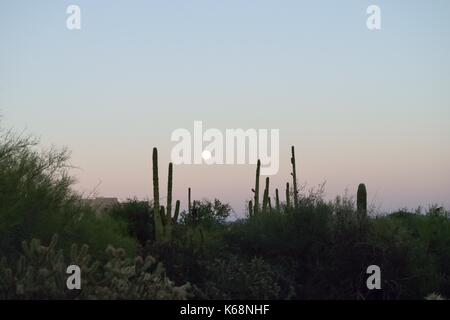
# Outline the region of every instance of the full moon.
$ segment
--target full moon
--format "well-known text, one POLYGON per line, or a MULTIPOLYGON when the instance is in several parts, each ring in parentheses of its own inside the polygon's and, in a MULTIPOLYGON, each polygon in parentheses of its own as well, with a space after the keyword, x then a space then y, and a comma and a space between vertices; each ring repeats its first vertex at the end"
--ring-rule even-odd
POLYGON ((210 151, 206 150, 205 149, 202 153, 202 157, 204 160, 208 160, 210 159, 212 155, 210 151))

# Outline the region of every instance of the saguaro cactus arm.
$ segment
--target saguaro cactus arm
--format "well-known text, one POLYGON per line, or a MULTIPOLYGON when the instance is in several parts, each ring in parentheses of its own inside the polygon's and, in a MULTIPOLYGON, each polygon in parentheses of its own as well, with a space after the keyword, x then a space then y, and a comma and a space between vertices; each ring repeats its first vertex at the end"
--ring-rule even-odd
POLYGON ((165 212, 165 208, 166 207, 162 206, 160 208, 160 214, 162 222, 163 228, 163 232, 164 234, 164 228, 167 224, 166 216, 165 212))
POLYGON ((258 214, 259 210, 259 187, 260 173, 260 169, 261 163, 259 159, 257 162, 256 177, 254 193, 254 208, 253 213, 254 215, 258 214))
POLYGON ((266 177, 265 190, 264 189, 263 204, 263 212, 267 212, 269 203, 269 181, 270 181, 269 177, 266 177))
POLYGON ((178 220, 180 208, 180 200, 177 200, 176 203, 175 207, 175 211, 173 219, 173 223, 176 224, 178 220))
POLYGON ((188 188, 188 213, 190 214, 192 209, 191 196, 191 188, 188 188))
POLYGON ((269 195, 268 200, 268 212, 271 213, 272 213, 272 209, 271 198, 269 195))
POLYGON ((297 208, 298 206, 298 196, 297 179, 296 170, 295 151, 294 146, 292 146, 291 149, 291 157, 292 171, 293 185, 294 203, 294 207, 297 208))
POLYGON ((280 207, 279 192, 278 188, 276 188, 275 197, 276 195, 276 211, 279 212, 280 212, 280 207))
POLYGON ((286 183, 286 209, 287 211, 290 210, 290 188, 289 183, 286 183))
POLYGON ((172 207, 172 189, 173 169, 173 164, 171 163, 169 163, 168 172, 168 178, 167 197, 167 220, 169 220, 171 219, 172 207))

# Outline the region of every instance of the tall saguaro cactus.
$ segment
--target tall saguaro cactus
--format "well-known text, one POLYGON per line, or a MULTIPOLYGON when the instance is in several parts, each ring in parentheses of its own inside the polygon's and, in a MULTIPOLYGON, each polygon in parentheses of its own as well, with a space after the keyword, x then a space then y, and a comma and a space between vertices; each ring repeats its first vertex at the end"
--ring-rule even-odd
POLYGON ((162 227, 163 231, 163 237, 165 236, 165 232, 164 232, 166 224, 167 224, 165 210, 165 208, 166 207, 162 206, 160 208, 160 213, 163 229, 162 227))
POLYGON ((191 189, 189 186, 188 191, 188 212, 190 215, 192 210, 191 195, 191 189))
POLYGON ((271 213, 272 213, 272 209, 271 198, 269 195, 268 200, 268 212, 271 213))
POLYGON ((157 148, 154 147, 152 161, 153 159, 153 181, 154 209, 153 208, 154 215, 154 219, 155 237, 156 241, 166 240, 170 240, 171 236, 172 225, 177 222, 180 208, 180 202, 178 199, 176 202, 175 212, 172 218, 172 197, 173 175, 173 164, 169 162, 168 175, 167 198, 167 206, 165 207, 160 205, 159 194, 158 159, 158 155, 157 148))
POLYGON ((279 212, 280 212, 280 207, 279 192, 278 188, 276 188, 275 197, 276 197, 275 202, 276 200, 276 211, 279 212))
POLYGON ((160 213, 159 193, 159 189, 158 166, 158 153, 157 148, 153 148, 153 153, 152 157, 153 165, 153 201, 154 206, 153 210, 154 220, 155 236, 156 240, 162 239, 163 235, 163 228, 162 221, 160 213))
POLYGON ((173 164, 169 162, 168 171, 167 193, 167 200, 166 213, 162 215, 164 231, 164 238, 167 240, 171 238, 172 227, 173 221, 174 223, 172 216, 172 196, 173 174, 173 164))
POLYGON ((359 184, 357 192, 357 209, 358 213, 362 215, 366 215, 367 213, 367 192, 365 184, 361 183, 362 184, 359 184))
POLYGON ((276 188, 275 195, 276 206, 276 210, 277 212, 281 212, 281 207, 280 203, 279 192, 278 188, 276 188))
POLYGON ((293 178, 293 185, 294 203, 294 207, 297 208, 298 206, 298 196, 297 179, 296 172, 295 153, 294 146, 292 146, 291 149, 291 156, 292 172, 291 174, 293 178))
POLYGON ((259 211, 259 187, 260 173, 260 169, 261 163, 259 159, 257 162, 256 177, 254 193, 254 206, 253 215, 257 215, 259 211))

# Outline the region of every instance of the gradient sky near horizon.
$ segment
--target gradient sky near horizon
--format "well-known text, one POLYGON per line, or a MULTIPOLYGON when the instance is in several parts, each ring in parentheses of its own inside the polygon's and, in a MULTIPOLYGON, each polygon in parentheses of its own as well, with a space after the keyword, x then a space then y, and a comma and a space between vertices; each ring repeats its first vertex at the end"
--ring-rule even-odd
MULTIPOLYGON (((2 126, 40 136, 43 145, 67 146, 72 152, 71 163, 80 169, 72 170, 78 181, 76 188, 87 195, 95 189, 99 196, 151 198, 151 154, 153 145, 159 147, 161 191, 166 189, 166 166, 174 143, 170 141, 171 132, 179 127, 193 131, 193 120, 202 120, 205 128, 280 128, 280 171, 270 182, 283 190, 285 183, 290 180, 289 146, 295 145, 299 183, 312 187, 326 181, 326 197, 330 199, 346 191, 353 195, 360 181, 367 184, 369 202, 382 212, 404 207, 413 208, 434 203, 450 207, 450 2, 446 0, 422 1, 349 0, 345 1, 269 1, 263 0, 191 1, 187 0, 153 1, 74 0, 70 1, 0 1, 0 110, 2 126), (369 31, 366 26, 366 8, 373 3, 381 7, 382 31, 369 31), (66 9, 71 3, 81 7, 82 29, 75 31, 66 29, 66 9)), ((174 168, 174 197, 186 205, 188 187, 192 188, 194 198, 219 198, 230 203, 236 212, 241 212, 254 184, 255 167, 251 165, 218 166, 181 165, 174 168)))

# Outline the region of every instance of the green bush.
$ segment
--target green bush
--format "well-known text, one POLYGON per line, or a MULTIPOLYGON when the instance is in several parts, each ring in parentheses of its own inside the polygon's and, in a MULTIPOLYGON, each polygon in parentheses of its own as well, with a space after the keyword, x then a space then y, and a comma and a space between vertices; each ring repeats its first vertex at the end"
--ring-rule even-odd
POLYGON ((123 203, 119 203, 109 210, 106 213, 116 220, 121 221, 126 225, 128 235, 136 239, 143 247, 147 241, 154 240, 153 209, 148 201, 140 201, 136 199, 130 199, 123 203))
POLYGON ((226 220, 229 216, 231 211, 231 207, 227 204, 222 203, 219 199, 214 199, 214 201, 212 202, 208 200, 199 201, 195 201, 193 206, 191 212, 185 211, 182 212, 180 222, 187 225, 194 226, 200 225, 209 226, 220 224, 224 224, 226 220))
POLYGON ((54 149, 39 151, 37 141, 29 137, 18 136, 11 132, 1 132, 0 133, 0 250, 5 256, 17 258, 22 240, 29 241, 33 238, 38 238, 44 241, 50 241, 53 234, 57 233, 61 234, 61 243, 63 248, 67 253, 72 243, 84 243, 89 244, 93 252, 100 257, 105 256, 104 251, 107 245, 125 248, 130 255, 134 255, 136 248, 136 242, 132 237, 128 236, 123 223, 108 216, 97 218, 92 209, 82 204, 80 198, 72 189, 73 180, 68 173, 68 164, 69 154, 66 149, 60 150, 54 149))

